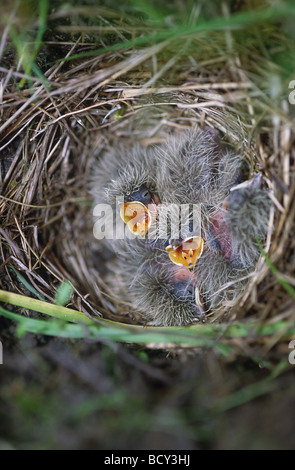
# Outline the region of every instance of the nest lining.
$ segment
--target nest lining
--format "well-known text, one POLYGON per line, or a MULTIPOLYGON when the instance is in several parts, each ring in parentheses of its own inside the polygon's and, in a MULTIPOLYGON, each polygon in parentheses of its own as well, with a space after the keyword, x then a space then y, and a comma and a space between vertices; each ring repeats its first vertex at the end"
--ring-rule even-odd
MULTIPOLYGON (((174 57, 166 42, 139 50, 101 54, 70 66, 65 63, 52 65, 45 73, 50 90, 36 78, 32 87, 18 88, 14 83, 27 77, 7 64, 0 71, 4 82, 1 133, 1 258, 1 287, 18 292, 26 292, 10 268, 12 266, 24 275, 45 300, 53 303, 56 288, 63 279, 70 279, 76 288, 70 303, 72 307, 89 315, 100 315, 119 322, 138 323, 139 317, 115 297, 104 280, 108 253, 102 253, 98 241, 93 238, 92 204, 88 183, 92 165, 109 146, 128 146, 131 142, 145 146, 163 143, 171 133, 177 133, 196 125, 202 128, 206 125, 218 129, 226 142, 239 152, 243 152, 253 172, 261 171, 271 192, 274 205, 270 218, 265 249, 272 262, 286 282, 294 286, 294 223, 295 201, 294 162, 294 136, 289 106, 285 97, 278 105, 257 88, 254 75, 268 70, 268 65, 255 57, 245 56, 242 63, 238 55, 227 60, 221 55, 219 62, 206 57, 197 62, 190 52, 174 57)), ((209 317, 209 321, 230 322, 250 316, 262 320, 293 317, 294 300, 285 291, 276 276, 271 275, 267 264, 262 256, 242 295, 231 305, 225 305, 209 317)))

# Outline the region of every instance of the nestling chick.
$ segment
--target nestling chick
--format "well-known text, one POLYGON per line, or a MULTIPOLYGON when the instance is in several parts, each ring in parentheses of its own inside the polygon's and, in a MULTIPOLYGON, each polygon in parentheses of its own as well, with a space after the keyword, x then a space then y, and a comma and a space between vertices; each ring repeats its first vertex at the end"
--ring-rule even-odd
MULTIPOLYGON (((93 172, 91 185, 95 203, 98 204, 108 204, 112 207, 113 213, 111 216, 114 222, 114 216, 120 209, 119 202, 132 203, 131 206, 137 203, 145 205, 156 205, 160 202, 156 192, 156 179, 157 163, 154 152, 145 149, 137 145, 126 151, 119 149, 114 149, 110 152, 106 153, 95 167, 93 172)), ((117 228, 113 231, 116 236, 110 238, 124 238, 124 229, 117 228)), ((111 220, 105 220, 108 226, 112 225, 111 220)), ((108 247, 116 249, 111 242, 108 247)))
POLYGON ((92 179, 92 190, 95 202, 111 204, 116 210, 116 198, 120 197, 127 201, 141 201, 148 204, 151 200, 151 195, 156 192, 156 183, 157 161, 154 152, 136 145, 127 151, 119 148, 114 149, 104 155, 94 169, 92 179))
POLYGON ((135 310, 143 314, 143 318, 151 324, 159 326, 185 325, 204 318, 204 311, 196 284, 195 274, 184 267, 177 266, 171 262, 165 250, 166 241, 150 241, 137 239, 132 241, 132 247, 130 241, 121 242, 120 251, 113 267, 115 276, 108 276, 109 281, 113 279, 112 288, 123 299, 130 302, 135 310))
POLYGON ((109 280, 118 296, 127 301, 150 323, 156 325, 186 325, 204 318, 205 313, 217 307, 225 300, 231 300, 239 294, 244 284, 237 280, 253 269, 260 254, 255 237, 263 240, 266 233, 270 203, 267 191, 261 187, 261 178, 257 177, 240 185, 245 178, 246 168, 241 157, 222 145, 218 133, 210 128, 203 131, 194 130, 175 137, 165 145, 148 151, 136 146, 126 155, 116 151, 105 155, 95 171, 92 184, 95 203, 109 202, 116 211, 120 210, 121 217, 137 239, 113 240, 110 244, 117 256, 114 266, 114 274, 109 280), (186 223, 179 219, 179 206, 186 204, 186 223), (123 201, 120 208, 116 207, 116 199, 119 195, 123 201), (229 282, 235 286, 222 288, 229 282), (166 224, 162 224, 164 212, 166 224))

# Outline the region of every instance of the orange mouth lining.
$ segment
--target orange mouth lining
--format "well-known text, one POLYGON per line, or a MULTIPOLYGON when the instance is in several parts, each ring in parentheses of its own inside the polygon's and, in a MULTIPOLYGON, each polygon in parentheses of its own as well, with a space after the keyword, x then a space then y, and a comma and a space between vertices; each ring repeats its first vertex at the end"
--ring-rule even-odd
POLYGON ((143 237, 146 235, 148 230, 153 222, 155 218, 155 212, 153 209, 154 204, 149 204, 147 208, 145 205, 140 202, 134 201, 136 202, 130 202, 124 203, 120 205, 120 216, 131 232, 138 236, 143 237))
POLYGON ((179 266, 184 266, 192 271, 197 261, 202 254, 204 246, 204 242, 203 238, 199 237, 192 237, 184 240, 177 248, 173 248, 171 244, 165 249, 168 253, 170 260, 175 264, 179 266))

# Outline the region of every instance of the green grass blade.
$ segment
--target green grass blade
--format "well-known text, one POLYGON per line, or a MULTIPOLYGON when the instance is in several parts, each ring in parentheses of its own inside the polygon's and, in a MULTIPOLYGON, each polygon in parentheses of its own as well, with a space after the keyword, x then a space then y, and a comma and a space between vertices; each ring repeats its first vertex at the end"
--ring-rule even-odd
POLYGON ((295 16, 295 7, 289 4, 285 4, 280 8, 270 8, 266 10, 256 10, 248 12, 235 13, 227 17, 219 17, 208 20, 199 20, 197 24, 192 26, 188 25, 183 25, 161 31, 148 35, 129 40, 94 50, 76 54, 57 60, 57 62, 69 61, 112 51, 127 49, 131 47, 145 46, 158 43, 169 39, 178 40, 184 37, 189 37, 200 33, 227 30, 241 29, 262 22, 274 22, 287 17, 295 16))
POLYGON ((72 322, 79 322, 87 324, 93 324, 94 322, 81 312, 61 306, 54 304, 50 304, 50 303, 17 294, 11 293, 6 291, 0 290, 0 301, 31 310, 44 314, 49 315, 62 320, 72 322))
POLYGON ((48 0, 39 0, 38 5, 39 3, 39 25, 35 42, 35 44, 33 52, 33 58, 35 59, 42 43, 43 36, 46 30, 47 26, 47 18, 49 5, 48 0))
MULTIPOLYGON (((30 76, 33 71, 36 77, 40 80, 44 87, 49 91, 50 88, 47 80, 35 62, 38 52, 42 44, 43 36, 47 27, 47 18, 49 6, 48 0, 41 0, 38 2, 39 10, 39 24, 35 42, 34 43, 34 47, 29 47, 27 35, 27 31, 26 30, 18 32, 12 24, 7 24, 10 36, 20 59, 21 59, 23 68, 25 75, 30 76)), ((22 88, 27 80, 31 90, 33 87, 33 80, 22 78, 18 86, 22 88)))
POLYGON ((33 294, 40 300, 42 301, 46 301, 45 300, 44 296, 37 291, 24 277, 23 275, 16 270, 13 266, 9 265, 9 269, 15 273, 21 283, 33 294))
POLYGON ((256 240, 262 255, 264 258, 271 271, 275 276, 284 289, 289 293, 291 297, 295 299, 295 289, 283 279, 277 269, 273 264, 264 250, 258 238, 256 236, 256 240))
POLYGON ((227 355, 231 348, 227 341, 228 338, 246 338, 250 336, 259 338, 269 336, 282 330, 282 338, 288 338, 295 334, 295 327, 283 321, 268 325, 260 325, 253 322, 228 325, 219 324, 197 325, 189 327, 144 327, 136 325, 127 325, 104 319, 99 319, 99 324, 87 317, 81 312, 16 294, 0 290, 0 301, 13 304, 51 316, 55 318, 54 322, 42 319, 32 319, 0 308, 0 314, 20 324, 22 332, 27 331, 34 333, 73 338, 82 338, 86 336, 95 339, 106 339, 123 342, 167 344, 172 343, 189 346, 204 346, 218 349, 223 354, 227 355), (66 322, 79 323, 79 324, 64 323, 66 322))
POLYGON ((287 359, 282 359, 279 363, 275 365, 271 373, 264 379, 260 381, 246 386, 238 390, 223 398, 216 407, 218 411, 223 412, 228 410, 239 406, 271 392, 275 391, 278 386, 274 380, 290 366, 287 359))

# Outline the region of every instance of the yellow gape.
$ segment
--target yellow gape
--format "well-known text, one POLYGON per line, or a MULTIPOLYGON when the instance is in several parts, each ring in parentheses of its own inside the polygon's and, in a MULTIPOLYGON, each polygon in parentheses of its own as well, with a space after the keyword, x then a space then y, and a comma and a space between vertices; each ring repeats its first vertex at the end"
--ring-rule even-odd
POLYGON ((140 202, 134 201, 136 202, 130 202, 124 203, 120 205, 120 216, 131 232, 138 236, 143 237, 145 236, 152 223, 154 219, 153 215, 153 211, 149 207, 150 205, 147 207, 140 202))
POLYGON ((184 266, 192 271, 197 261, 200 257, 202 255, 204 244, 203 238, 195 236, 197 237, 186 238, 181 244, 175 248, 171 245, 167 246, 166 250, 168 253, 170 260, 175 264, 179 266, 184 266))

